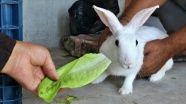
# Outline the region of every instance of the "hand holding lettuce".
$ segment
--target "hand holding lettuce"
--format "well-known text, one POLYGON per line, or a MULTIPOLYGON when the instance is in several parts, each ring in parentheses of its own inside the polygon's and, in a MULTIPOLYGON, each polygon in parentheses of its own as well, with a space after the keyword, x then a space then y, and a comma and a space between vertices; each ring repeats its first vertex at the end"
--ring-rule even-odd
POLYGON ((65 65, 58 69, 57 68, 57 73, 60 79, 57 81, 53 81, 48 78, 45 78, 41 83, 38 88, 38 92, 39 96, 45 100, 46 102, 50 102, 53 100, 57 93, 60 88, 74 88, 81 87, 90 83, 93 81, 103 73, 107 68, 111 62, 107 57, 100 53, 101 54, 87 54, 65 65))

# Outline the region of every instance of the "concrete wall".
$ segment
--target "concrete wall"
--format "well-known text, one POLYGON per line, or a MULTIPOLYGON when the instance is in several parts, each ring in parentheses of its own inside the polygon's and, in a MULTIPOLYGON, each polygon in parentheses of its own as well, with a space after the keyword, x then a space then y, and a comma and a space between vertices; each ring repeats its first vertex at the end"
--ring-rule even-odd
POLYGON ((25 41, 34 42, 47 47, 55 47, 59 46, 59 41, 61 37, 61 36, 68 35, 69 35, 69 27, 68 12, 68 8, 77 0, 23 0, 23 40, 25 41))
MULTIPOLYGON (((59 42, 61 37, 66 35, 70 35, 69 30, 69 29, 68 8, 77 0, 23 0, 23 40, 26 41, 37 43, 44 46, 49 47, 57 47, 59 46, 59 42)), ((124 0, 119 0, 120 7, 122 5, 123 5, 124 0)))

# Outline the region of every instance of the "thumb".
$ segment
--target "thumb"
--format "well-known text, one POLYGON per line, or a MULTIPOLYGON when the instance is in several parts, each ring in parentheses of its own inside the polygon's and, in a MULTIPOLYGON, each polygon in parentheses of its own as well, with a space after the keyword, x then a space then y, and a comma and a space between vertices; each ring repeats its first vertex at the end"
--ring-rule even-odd
POLYGON ((142 77, 149 76, 148 69, 147 71, 148 67, 148 65, 147 67, 148 63, 147 59, 149 58, 147 58, 148 56, 147 54, 144 58, 142 67, 141 68, 139 73, 138 74, 139 77, 142 77))
POLYGON ((32 65, 39 66, 41 67, 45 75, 53 80, 58 80, 59 78, 56 72, 56 69, 51 57, 49 52, 48 49, 45 48, 45 47, 38 45, 33 45, 30 50, 32 50, 31 57, 30 55, 32 65))
POLYGON ((49 53, 48 53, 47 57, 43 66, 43 70, 46 76, 52 79, 53 80, 58 80, 59 78, 57 74, 55 66, 49 53))
POLYGON ((150 43, 151 42, 149 42, 145 44, 144 51, 144 55, 146 55, 150 53, 151 49, 150 47, 149 49, 150 43))

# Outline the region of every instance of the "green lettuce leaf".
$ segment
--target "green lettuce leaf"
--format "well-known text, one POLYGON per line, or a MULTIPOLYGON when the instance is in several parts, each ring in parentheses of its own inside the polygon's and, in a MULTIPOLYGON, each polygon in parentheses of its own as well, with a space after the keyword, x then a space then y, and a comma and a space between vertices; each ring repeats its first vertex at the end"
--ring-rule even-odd
POLYGON ((95 54, 89 53, 91 54, 87 54, 73 61, 58 69, 57 68, 57 73, 60 79, 57 81, 53 81, 50 79, 46 77, 40 84, 38 88, 38 91, 39 97, 43 98, 46 102, 50 102, 53 100, 57 93, 60 88, 74 88, 81 87, 90 83, 93 81, 103 73, 107 68, 111 62, 107 57, 100 53, 99 54, 95 54))

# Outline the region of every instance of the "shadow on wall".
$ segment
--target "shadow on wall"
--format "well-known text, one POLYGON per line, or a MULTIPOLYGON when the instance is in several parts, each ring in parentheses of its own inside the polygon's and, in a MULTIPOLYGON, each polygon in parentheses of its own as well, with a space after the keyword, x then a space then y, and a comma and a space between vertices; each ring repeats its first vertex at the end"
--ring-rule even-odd
MULTIPOLYGON (((57 18, 58 16, 57 21, 58 32, 59 30, 58 34, 59 32, 58 37, 62 37, 69 36, 70 35, 70 31, 69 22, 70 24, 69 19, 68 12, 66 12, 62 14, 61 11, 64 11, 62 9, 64 8, 62 8, 59 12, 57 18)), ((61 47, 61 43, 59 44, 60 46, 58 47, 61 47)))
POLYGON ((58 30, 57 28, 58 32, 57 37, 59 37, 60 39, 60 41, 58 41, 59 45, 58 43, 58 47, 60 47, 60 48, 64 46, 60 46, 63 44, 60 43, 61 41, 61 37, 65 37, 70 35, 70 31, 69 22, 70 24, 68 10, 71 5, 78 0, 69 0, 67 1, 63 1, 61 5, 60 3, 61 6, 59 10, 58 11, 57 16, 56 20, 57 18, 57 23, 56 23, 58 30))

